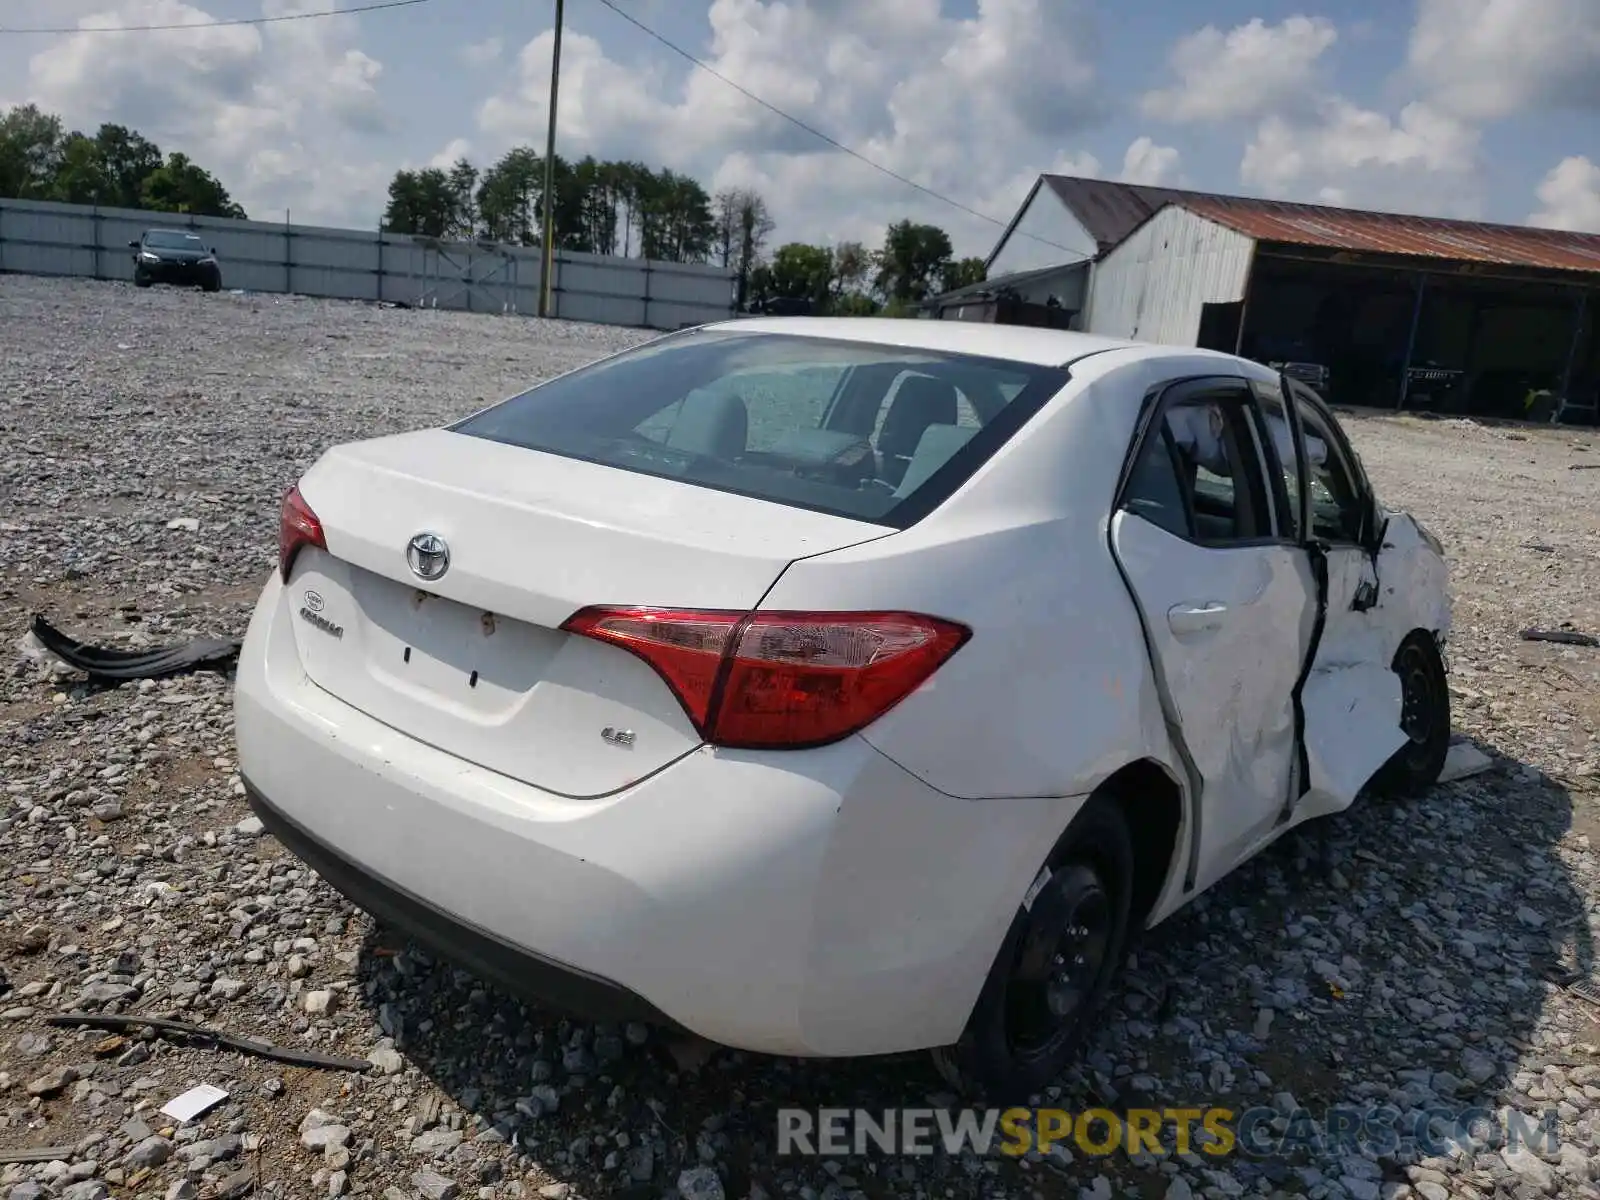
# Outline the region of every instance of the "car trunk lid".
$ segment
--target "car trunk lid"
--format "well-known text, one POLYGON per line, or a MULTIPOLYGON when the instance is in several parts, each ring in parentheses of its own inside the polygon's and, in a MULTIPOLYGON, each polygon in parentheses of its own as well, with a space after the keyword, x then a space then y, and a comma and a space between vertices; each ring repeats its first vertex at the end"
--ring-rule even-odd
POLYGON ((288 582, 297 647, 309 679, 352 706, 441 750, 566 796, 593 797, 620 789, 694 749, 701 740, 670 689, 650 666, 622 649, 561 631, 564 620, 590 604, 638 604, 745 611, 754 607, 790 561, 888 535, 883 527, 437 430, 340 446, 321 458, 299 485, 321 524, 328 548, 301 551, 288 582), (449 564, 437 579, 421 578, 407 559, 408 543, 426 532, 448 547, 449 564))

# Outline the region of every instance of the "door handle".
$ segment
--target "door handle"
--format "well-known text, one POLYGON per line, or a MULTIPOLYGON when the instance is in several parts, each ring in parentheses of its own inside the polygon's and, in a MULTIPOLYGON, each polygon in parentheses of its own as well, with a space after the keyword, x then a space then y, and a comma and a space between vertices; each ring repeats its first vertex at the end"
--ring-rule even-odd
POLYGON ((1169 608, 1167 616, 1170 629, 1178 635, 1212 631, 1221 628, 1229 611, 1227 606, 1219 602, 1181 603, 1169 608))

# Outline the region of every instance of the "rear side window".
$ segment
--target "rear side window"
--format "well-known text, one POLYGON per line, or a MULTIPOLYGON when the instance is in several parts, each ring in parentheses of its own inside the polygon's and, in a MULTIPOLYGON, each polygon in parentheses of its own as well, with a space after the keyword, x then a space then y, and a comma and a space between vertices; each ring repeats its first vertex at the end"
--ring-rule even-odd
POLYGON ((902 529, 921 517, 954 491, 1066 382, 1066 369, 791 334, 697 330, 664 338, 552 380, 452 426, 457 433, 902 529))

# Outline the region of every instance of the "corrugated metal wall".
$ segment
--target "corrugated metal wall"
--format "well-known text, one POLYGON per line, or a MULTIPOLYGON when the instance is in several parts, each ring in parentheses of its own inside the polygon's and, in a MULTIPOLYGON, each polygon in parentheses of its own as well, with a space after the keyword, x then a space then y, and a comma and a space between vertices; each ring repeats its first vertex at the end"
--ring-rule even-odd
MULTIPOLYGON (((469 311, 537 313, 540 272, 539 249, 422 242, 412 236, 0 199, 0 272, 132 280, 133 260, 127 243, 151 227, 191 228, 217 250, 226 288, 367 301, 381 300, 469 311)), ((726 318, 733 309, 732 273, 718 267, 562 252, 557 255, 553 308, 558 317, 602 323, 668 329, 726 318)))
POLYGON ((1158 212, 1095 265, 1091 273, 1087 329, 1096 334, 1176 345, 1195 345, 1199 333, 1202 308, 1205 304, 1241 301, 1252 263, 1253 240, 1179 207, 1168 206, 1158 212))

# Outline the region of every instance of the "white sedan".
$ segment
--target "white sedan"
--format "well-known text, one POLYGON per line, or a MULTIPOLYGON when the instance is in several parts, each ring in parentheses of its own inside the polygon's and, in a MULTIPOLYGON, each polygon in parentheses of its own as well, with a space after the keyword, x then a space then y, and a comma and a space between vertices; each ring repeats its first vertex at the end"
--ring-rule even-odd
POLYGON ((636 1015, 756 1052, 838 1057, 934 1048, 947 1071, 995 1094, 1026 1095, 1055 1077, 1080 1045, 1136 931, 1159 922, 1298 823, 1347 808, 1362 790, 1415 792, 1436 780, 1451 737, 1443 648, 1450 620, 1446 568, 1438 542, 1413 519, 1379 505, 1348 439, 1317 396, 1261 365, 1217 353, 1032 329, 944 321, 746 319, 675 333, 558 377, 448 427, 335 446, 285 496, 279 566, 259 598, 242 652, 236 691, 238 758, 253 806, 271 832, 353 902, 436 953, 524 995, 598 1020, 636 1015))

